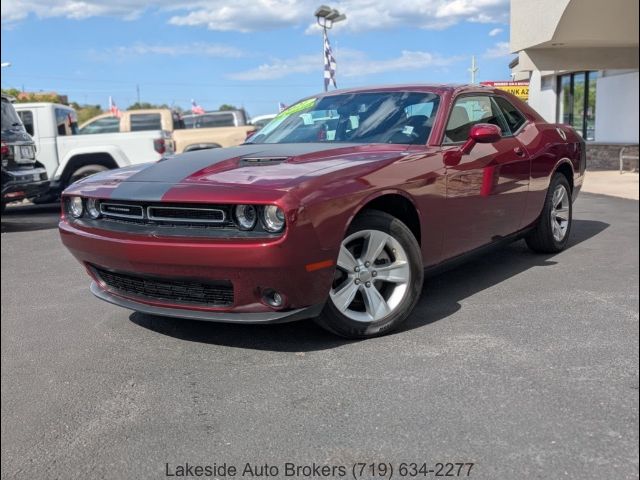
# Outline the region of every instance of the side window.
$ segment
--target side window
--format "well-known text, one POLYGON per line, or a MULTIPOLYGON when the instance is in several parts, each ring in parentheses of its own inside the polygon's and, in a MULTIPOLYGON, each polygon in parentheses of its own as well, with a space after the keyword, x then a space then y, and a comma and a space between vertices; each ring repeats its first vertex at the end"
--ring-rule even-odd
POLYGON ((130 117, 131 131, 162 130, 161 121, 161 115, 153 113, 154 114, 131 114, 130 117))
POLYGON ((17 112, 26 130, 29 135, 33 136, 35 132, 34 119, 33 112, 29 110, 26 110, 17 112))
POLYGON ((78 133, 77 116, 74 110, 59 108, 55 108, 55 115, 57 127, 57 132, 59 136, 64 136, 73 135, 78 133))
POLYGON ((116 117, 105 117, 96 120, 86 125, 81 129, 79 131, 80 134, 88 134, 111 133, 115 133, 119 132, 120 128, 120 119, 116 117))
POLYGON ((427 102, 409 105, 405 107, 404 112, 406 119, 402 124, 401 131, 394 134, 389 140, 391 143, 412 144, 425 145, 430 134, 433 123, 433 114, 434 110, 437 105, 437 101, 427 101, 427 102))
POLYGON ((173 128, 176 130, 181 129, 186 129, 185 124, 181 116, 178 112, 174 111, 172 113, 173 128))
POLYGON ((494 97, 494 98, 500 109, 509 128, 512 133, 517 131, 526 121, 525 116, 507 100, 501 97, 494 97))
POLYGON ((501 114, 489 96, 464 96, 458 98, 455 102, 448 121, 445 132, 444 144, 462 142, 467 140, 472 126, 481 123, 487 123, 499 126, 503 134, 509 134, 507 126, 504 122, 501 114))
POLYGON ((235 119, 232 113, 227 114, 221 114, 203 115, 199 117, 196 121, 196 127, 199 128, 227 127, 231 127, 235 126, 235 119))

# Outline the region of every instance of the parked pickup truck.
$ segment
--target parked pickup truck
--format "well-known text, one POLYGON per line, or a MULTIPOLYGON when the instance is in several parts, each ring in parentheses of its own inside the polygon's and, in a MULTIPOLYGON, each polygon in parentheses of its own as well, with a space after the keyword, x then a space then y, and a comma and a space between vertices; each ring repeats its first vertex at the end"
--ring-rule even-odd
POLYGON ((154 129, 172 132, 176 153, 213 148, 235 146, 244 142, 249 132, 254 131, 255 127, 250 125, 220 126, 208 128, 185 128, 185 123, 178 113, 169 109, 142 109, 140 110, 122 111, 119 119, 110 113, 106 113, 95 117, 80 125, 79 134, 91 134, 121 132, 136 132, 154 129))
POLYGON ((88 175, 107 170, 145 162, 157 161, 167 154, 173 154, 173 143, 168 132, 159 129, 98 135, 78 135, 77 115, 73 108, 64 104, 44 103, 15 103, 15 108, 26 130, 34 139, 37 149, 38 160, 45 166, 51 183, 49 194, 43 197, 41 201, 53 200, 66 186, 88 175))
POLYGON ((24 199, 35 198, 48 190, 49 183, 45 168, 37 161, 34 141, 27 133, 11 102, 11 98, 2 94, 1 99, 1 167, 1 208, 3 212, 7 203, 24 199))

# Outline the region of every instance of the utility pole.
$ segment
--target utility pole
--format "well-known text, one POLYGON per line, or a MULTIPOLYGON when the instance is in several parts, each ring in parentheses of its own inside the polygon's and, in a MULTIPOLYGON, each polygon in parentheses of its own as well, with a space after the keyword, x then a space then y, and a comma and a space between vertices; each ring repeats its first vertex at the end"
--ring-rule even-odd
POLYGON ((467 69, 471 74, 471 84, 476 84, 476 73, 477 73, 479 69, 476 65, 476 60, 475 56, 476 55, 472 56, 471 64, 471 68, 467 69))
POLYGON ((140 91, 139 84, 136 84, 137 101, 138 104, 140 104, 140 91))

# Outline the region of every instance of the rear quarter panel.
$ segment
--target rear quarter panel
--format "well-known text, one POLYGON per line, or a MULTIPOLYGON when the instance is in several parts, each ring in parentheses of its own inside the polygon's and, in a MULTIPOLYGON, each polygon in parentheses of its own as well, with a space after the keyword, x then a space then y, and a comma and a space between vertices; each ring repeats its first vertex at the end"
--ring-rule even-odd
POLYGON ((532 225, 538 218, 542 210, 551 178, 561 164, 569 164, 573 172, 574 199, 581 186, 584 175, 584 143, 580 136, 570 127, 560 124, 549 124, 542 121, 529 124, 519 138, 523 143, 531 157, 531 171, 529 192, 523 220, 523 228, 532 225), (566 140, 561 136, 559 129, 566 135, 566 140))
POLYGON ((60 175, 70 159, 77 155, 101 153, 108 153, 120 167, 136 164, 157 161, 162 157, 154 148, 154 140, 163 137, 163 131, 141 131, 123 133, 78 135, 57 137, 58 157, 60 161, 59 171, 56 175, 60 175))

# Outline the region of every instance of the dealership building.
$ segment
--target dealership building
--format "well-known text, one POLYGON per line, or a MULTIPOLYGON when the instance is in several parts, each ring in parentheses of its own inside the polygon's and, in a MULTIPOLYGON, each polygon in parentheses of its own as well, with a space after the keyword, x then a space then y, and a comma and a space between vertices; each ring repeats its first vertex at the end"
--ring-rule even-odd
POLYGON ((637 0, 511 0, 511 51, 519 55, 510 65, 513 80, 529 80, 529 102, 547 121, 571 124, 589 144, 588 152, 590 168, 617 169, 621 158, 626 169, 637 169, 638 161, 639 122, 638 23, 639 9, 637 0))

